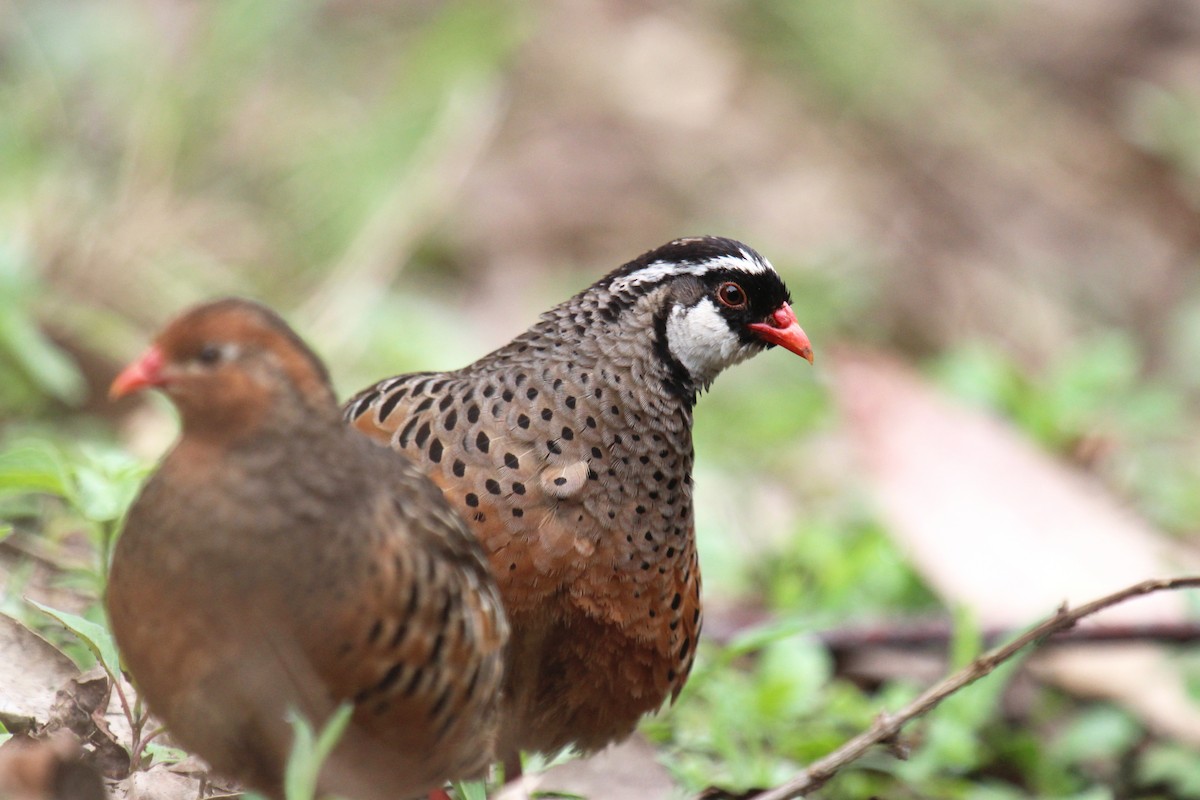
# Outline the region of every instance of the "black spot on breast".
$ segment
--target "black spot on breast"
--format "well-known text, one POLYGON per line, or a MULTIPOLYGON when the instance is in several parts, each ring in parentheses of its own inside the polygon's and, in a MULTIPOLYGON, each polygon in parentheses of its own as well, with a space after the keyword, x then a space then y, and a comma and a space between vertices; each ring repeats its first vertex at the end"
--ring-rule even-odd
POLYGON ((406 616, 410 617, 415 613, 420 597, 419 591, 420 589, 420 582, 415 580, 411 582, 410 592, 406 609, 406 616))
POLYGON ((490 445, 490 439, 485 431, 479 431, 475 442, 477 449, 484 453, 488 452, 490 445))
POLYGON ((444 429, 447 431, 451 431, 455 428, 457 421, 457 410, 451 410, 446 416, 444 420, 444 429))
POLYGON ((673 669, 668 669, 667 673, 667 677, 668 681, 674 681, 676 677, 676 671, 673 669))
POLYGON ((517 419, 517 423, 520 428, 524 429, 528 429, 530 425, 530 418, 524 414, 520 414, 517 419))
POLYGON ((593 392, 595 398, 600 399, 602 398, 603 392, 601 387, 596 387, 593 392))
POLYGON ((494 495, 499 495, 501 491, 500 483, 493 479, 489 479, 485 481, 485 487, 488 492, 494 495))
POLYGON ((612 405, 610 408, 610 413, 614 415, 619 415, 620 411, 618 405, 612 405))
POLYGON ((479 503, 479 497, 474 493, 469 493, 465 495, 464 502, 470 507, 478 507, 479 503))
POLYGON ((445 635, 444 631, 440 631, 437 636, 429 656, 429 662, 437 661, 440 655, 445 642, 445 635))
MULTIPOLYGON (((674 556, 676 551, 674 547, 669 546, 666 551, 665 554, 668 559, 674 556)), ((672 607, 673 608, 677 607, 677 604, 673 604, 672 607)), ((678 597, 678 595, 675 596, 678 597)))
POLYGON ((517 507, 512 508, 512 513, 513 517, 518 518, 522 518, 524 513, 522 508, 517 507))
POLYGON ((402 388, 391 395, 381 404, 379 412, 379 418, 381 422, 386 420, 405 396, 408 390, 402 388))
POLYGON ((527 382, 528 378, 527 374, 523 372, 518 372, 515 378, 515 385, 519 387, 523 385, 527 382))
POLYGON ((457 458, 452 465, 452 472, 457 477, 463 477, 465 473, 465 463, 457 458))
POLYGON ((596 459, 601 460, 603 457, 603 451, 601 451, 599 447, 592 446, 591 451, 591 455, 596 459))
POLYGON ((440 411, 445 411, 454 401, 453 395, 447 395, 442 398, 442 400, 438 403, 438 407, 440 411))
POLYGON ((512 485, 512 490, 514 494, 520 495, 524 495, 526 490, 524 484, 520 482, 514 482, 512 485))
POLYGON ((599 476, 597 472, 589 467, 587 474, 587 479, 593 481, 598 480, 599 476))
POLYGON ((563 386, 563 380, 560 378, 556 378, 553 382, 552 387, 554 391, 558 391, 563 386))
POLYGON ((487 385, 482 392, 482 397, 488 398, 493 397, 497 389, 492 385, 487 385))
POLYGON ((473 516, 473 520, 480 523, 485 522, 486 518, 485 514, 481 512, 476 512, 473 516))
POLYGON ((435 702, 435 703, 430 712, 431 717, 438 717, 447 705, 451 691, 451 686, 447 685, 435 702))
POLYGON ((569 427, 563 426, 561 433, 561 438, 566 441, 571 441, 574 437, 574 431, 569 427))
POLYGON ((649 569, 651 565, 647 562, 643 561, 641 564, 640 568, 643 570, 649 570, 649 569))
POLYGON ((354 407, 350 413, 350 419, 356 419, 361 416, 380 395, 379 390, 369 392, 364 395, 355 403, 354 407))
POLYGON ((472 403, 468 408, 466 414, 467 421, 472 424, 476 423, 478 421, 480 414, 480 407, 476 404, 472 403))
POLYGON ((541 411, 541 418, 546 421, 548 421, 553 418, 553 414, 552 409, 546 408, 541 411))
POLYGON ((638 505, 635 510, 637 514, 644 514, 646 510, 645 506, 639 505, 638 505))
POLYGON ((686 636, 680 650, 678 658, 682 661, 686 658, 691 646, 691 638, 686 636))
POLYGON ((504 458, 504 463, 507 468, 515 470, 519 468, 519 459, 514 453, 505 453, 504 458))
POLYGON ((405 697, 411 697, 415 692, 424 674, 424 667, 418 664, 414 669, 410 678, 406 683, 402 692, 405 697))
POLYGON ((506 388, 502 393, 501 397, 504 402, 510 402, 513 400, 514 396, 513 392, 506 388))
POLYGON ((594 429, 597 427, 597 423, 594 417, 588 416, 585 421, 587 427, 594 429))
POLYGON ((557 486, 562 486, 567 483, 567 479, 564 477, 559 477, 554 480, 554 484, 557 486))
POLYGON ((566 406, 570 409, 575 409, 577 404, 576 396, 567 396, 564 401, 566 406))
POLYGON ((547 447, 550 453, 557 455, 561 455, 562 451, 560 445, 556 441, 552 440, 547 440, 547 447))
POLYGON ((429 386, 428 390, 431 394, 435 394, 441 391, 448 383, 448 379, 441 379, 434 382, 429 386))
POLYGON ((652 475, 653 479, 657 482, 661 482, 665 479, 665 475, 659 470, 657 470, 652 475))
POLYGON ((481 670, 482 662, 477 662, 475 667, 465 689, 465 696, 469 699, 473 697, 477 686, 481 670))
POLYGON ((414 409, 414 413, 419 413, 428 410, 432 405, 434 401, 434 397, 427 397, 426 399, 422 400, 420 404, 414 409))
POLYGON ((368 634, 367 640, 368 644, 374 644, 382 632, 382 621, 377 619, 373 624, 368 634))
POLYGON ((431 432, 431 427, 428 421, 426 421, 419 428, 414 439, 414 444, 419 448, 424 447, 425 443, 428 439, 431 432))
POLYGON ((529 400, 534 400, 538 395, 538 391, 535 387, 531 387, 527 390, 526 395, 529 400))
POLYGON ((413 416, 402 430, 398 438, 398 443, 402 448, 407 446, 409 438, 413 430, 420 421, 419 417, 413 416))
POLYGON ((404 663, 397 663, 392 666, 383 677, 372 689, 372 693, 382 694, 387 692, 398 681, 404 670, 404 663))
POLYGON ((439 438, 434 437, 430 443, 429 452, 429 457, 432 462, 436 463, 440 463, 443 453, 443 446, 439 438))
POLYGON ((644 466, 650 462, 650 457, 647 455, 643 455, 639 457, 640 464, 641 462, 644 466))

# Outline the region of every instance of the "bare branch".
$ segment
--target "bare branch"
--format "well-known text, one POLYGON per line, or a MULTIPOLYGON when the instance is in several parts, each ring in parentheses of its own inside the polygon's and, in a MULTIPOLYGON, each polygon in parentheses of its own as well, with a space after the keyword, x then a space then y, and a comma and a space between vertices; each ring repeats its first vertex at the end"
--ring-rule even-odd
POLYGON ((881 713, 869 729, 814 763, 781 786, 754 795, 753 800, 791 800, 821 787, 839 771, 861 757, 873 746, 893 739, 908 722, 927 713, 955 692, 987 675, 1030 645, 1037 645, 1050 636, 1069 629, 1082 619, 1110 607, 1133 598, 1161 591, 1200 587, 1200 575, 1145 581, 1071 609, 1064 603, 1054 615, 1002 646, 989 650, 964 668, 932 686, 896 713, 881 713))

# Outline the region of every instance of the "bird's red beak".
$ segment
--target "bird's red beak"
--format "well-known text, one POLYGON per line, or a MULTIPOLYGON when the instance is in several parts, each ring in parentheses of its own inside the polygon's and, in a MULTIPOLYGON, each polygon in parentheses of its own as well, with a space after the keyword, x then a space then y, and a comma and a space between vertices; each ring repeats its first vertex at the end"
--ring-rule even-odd
POLYGON ((140 357, 125 368, 116 378, 111 385, 109 391, 109 398, 115 400, 148 387, 163 385, 162 369, 164 362, 162 351, 156 346, 151 346, 140 357))
POLYGON ((765 323, 753 323, 747 326, 766 342, 781 346, 805 359, 811 364, 814 360, 811 344, 808 337, 799 325, 793 309, 785 302, 772 313, 765 323))

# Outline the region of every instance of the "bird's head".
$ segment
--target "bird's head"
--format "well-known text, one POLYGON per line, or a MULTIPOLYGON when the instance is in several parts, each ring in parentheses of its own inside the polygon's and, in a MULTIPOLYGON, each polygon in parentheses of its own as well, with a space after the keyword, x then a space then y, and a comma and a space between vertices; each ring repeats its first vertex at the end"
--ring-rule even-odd
POLYGON ((602 283, 617 303, 634 304, 638 297, 656 295, 658 306, 655 316, 655 346, 670 368, 691 386, 702 390, 725 368, 777 344, 812 363, 812 348, 791 307, 788 290, 770 263, 750 247, 739 242, 719 237, 699 237, 675 240, 645 254, 607 276, 602 283))
POLYGON ((252 301, 230 298, 199 305, 174 318, 157 336, 149 348, 118 375, 110 387, 110 396, 116 399, 147 388, 161 389, 178 407, 185 433, 234 438, 259 427, 271 416, 286 422, 288 418, 316 411, 336 415, 336 405, 327 370, 313 352, 275 312, 252 301))

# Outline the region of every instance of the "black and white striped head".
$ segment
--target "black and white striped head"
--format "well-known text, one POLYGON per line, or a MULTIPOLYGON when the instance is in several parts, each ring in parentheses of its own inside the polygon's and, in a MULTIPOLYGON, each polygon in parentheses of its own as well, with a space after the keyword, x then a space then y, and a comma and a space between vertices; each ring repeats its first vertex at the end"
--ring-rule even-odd
POLYGON ((770 263, 748 245, 718 236, 678 239, 640 256, 607 276, 597 288, 606 289, 617 306, 635 306, 640 298, 655 294, 659 299, 655 315, 655 346, 680 386, 692 391, 706 388, 722 370, 772 346, 779 345, 812 362, 812 347, 791 309, 789 291, 770 263))

